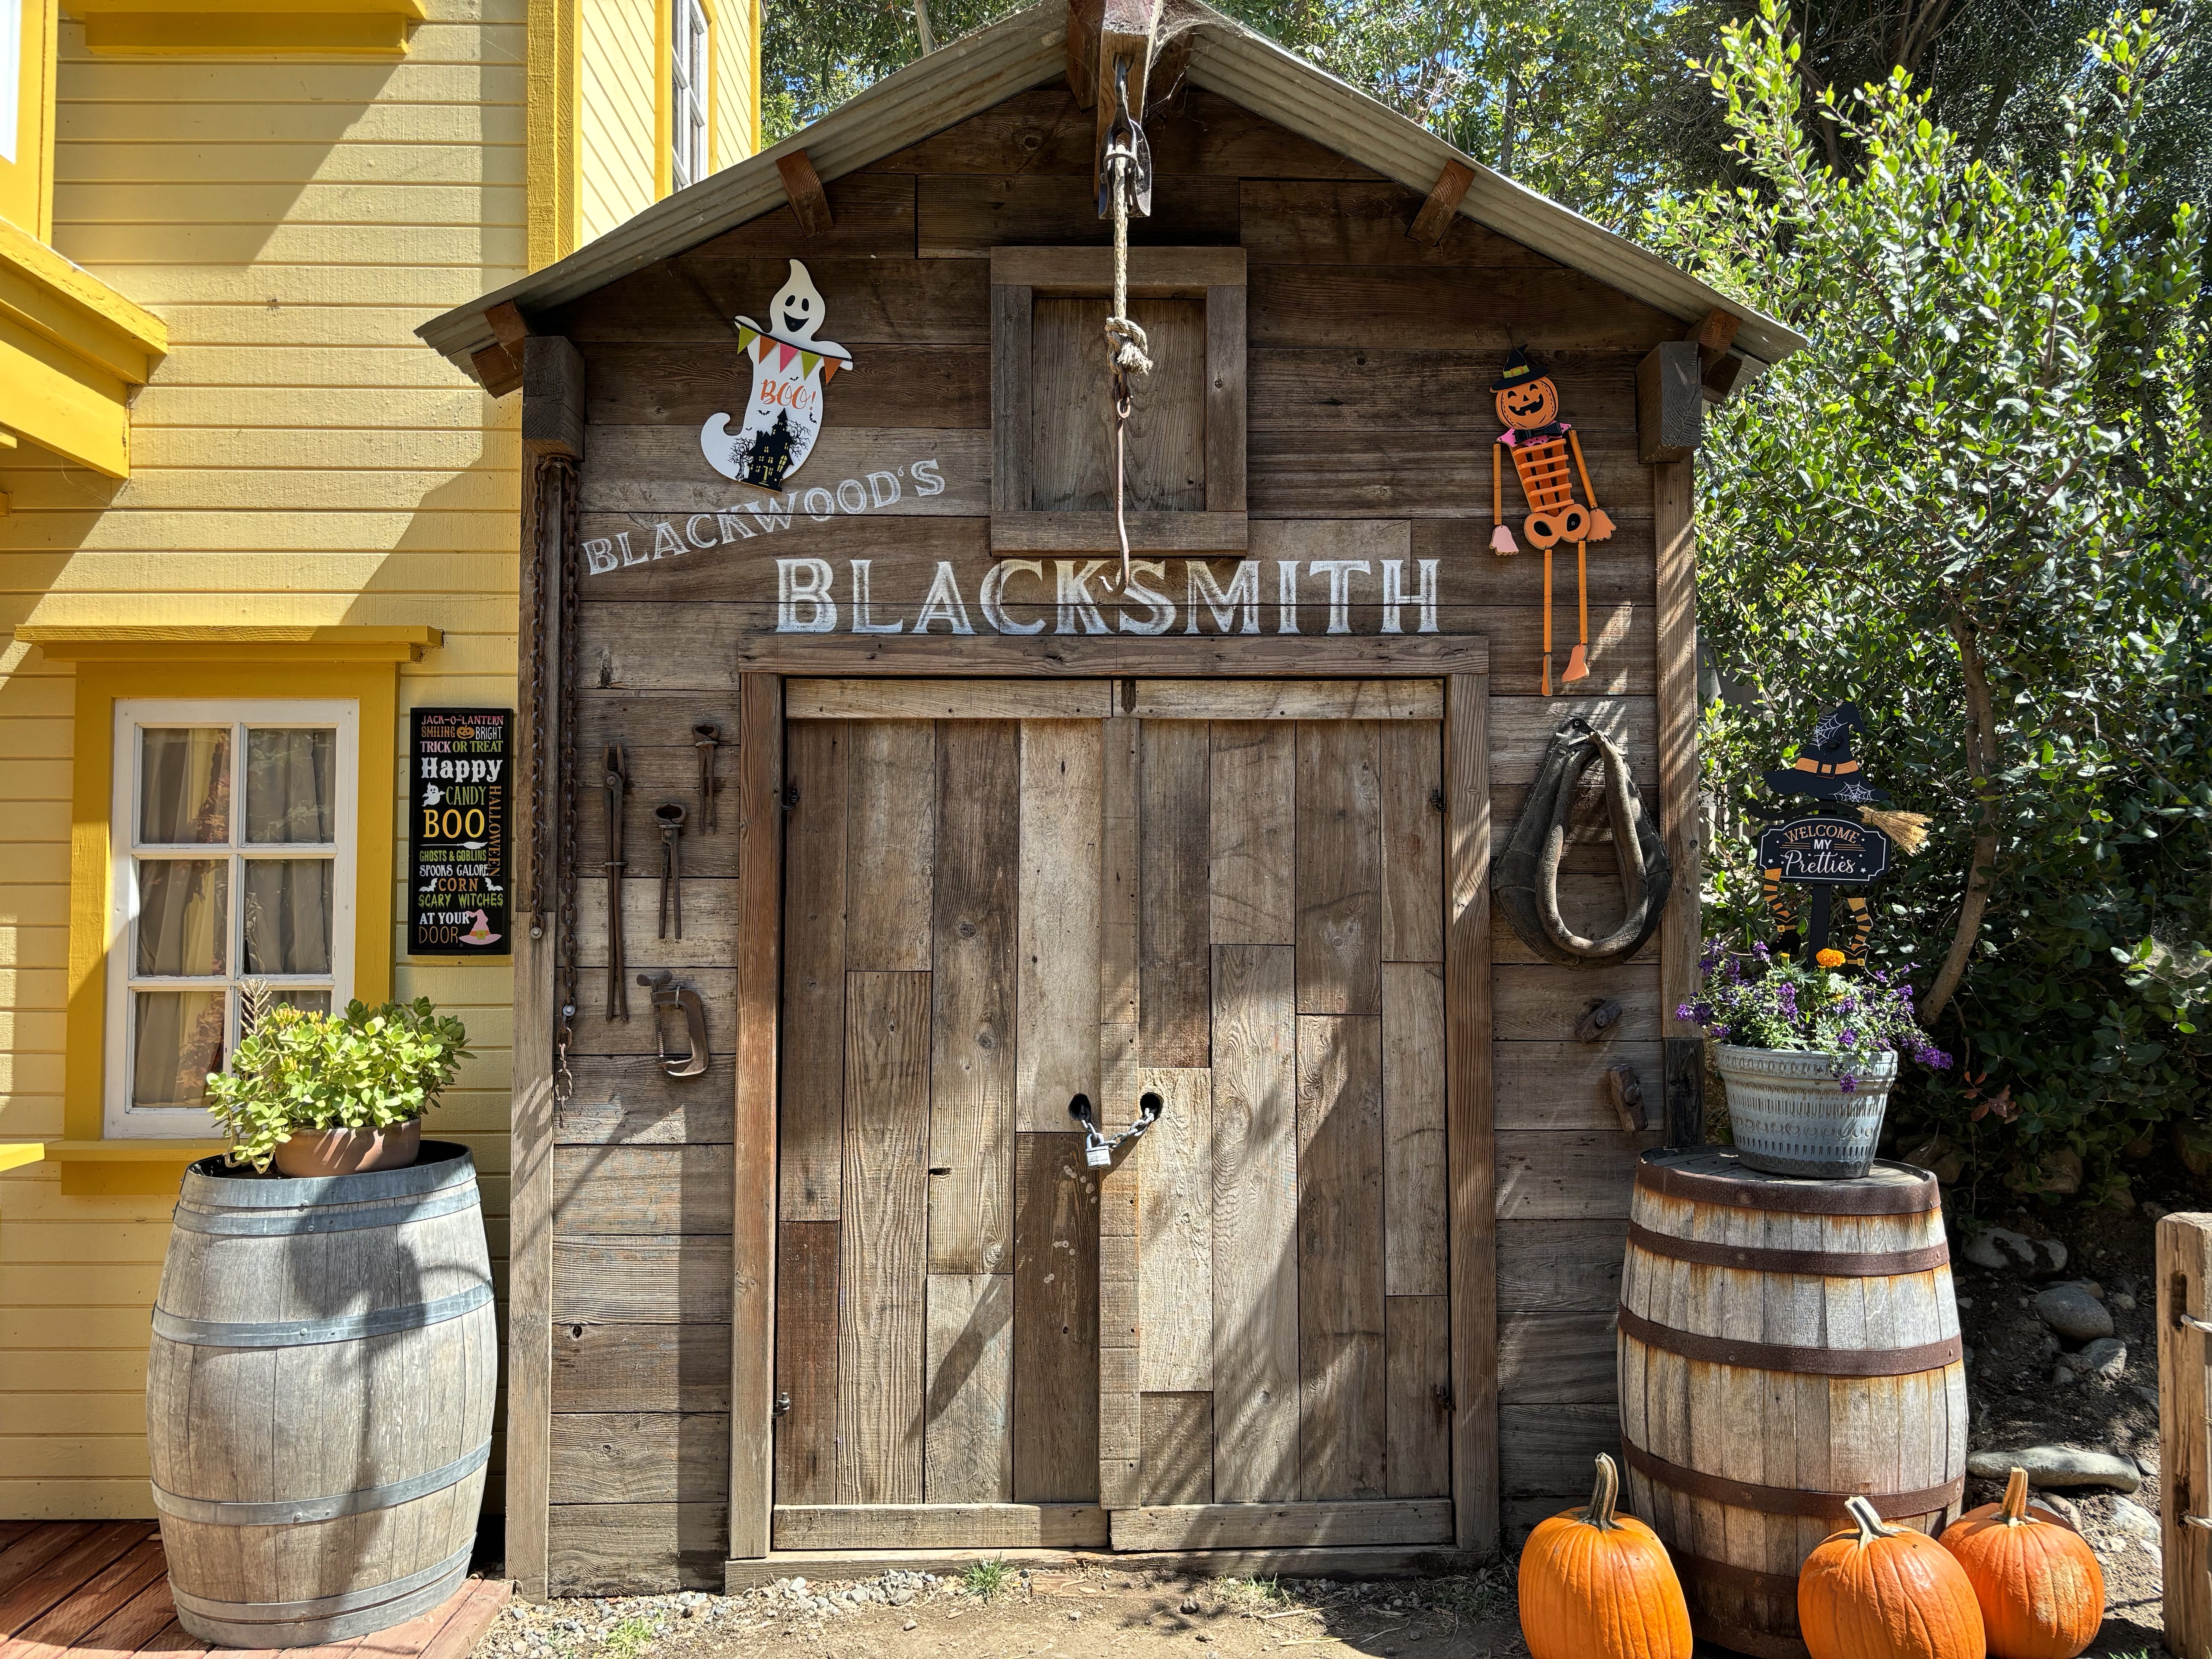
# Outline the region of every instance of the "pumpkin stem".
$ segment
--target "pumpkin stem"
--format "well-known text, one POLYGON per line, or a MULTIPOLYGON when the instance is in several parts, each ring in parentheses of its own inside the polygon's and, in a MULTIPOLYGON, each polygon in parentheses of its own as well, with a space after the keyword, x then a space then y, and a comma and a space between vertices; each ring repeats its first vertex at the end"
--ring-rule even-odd
POLYGON ((1863 1547, 1871 1544, 1875 1539, 1893 1535, 1898 1530, 1886 1524, 1868 1498, 1855 1494, 1847 1499, 1846 1507, 1850 1517, 1859 1528, 1858 1544, 1863 1547))
POLYGON ((1581 1517, 1583 1522, 1604 1531, 1615 1529, 1614 1513, 1619 1488, 1619 1474, 1613 1461, 1607 1455, 1599 1454, 1595 1459, 1595 1477, 1591 1501, 1581 1517))
POLYGON ((2029 1492, 2028 1474, 2023 1468, 2014 1468, 2010 1471, 2004 1496, 1996 1518, 2007 1525, 2020 1524, 2025 1520, 2029 1492))

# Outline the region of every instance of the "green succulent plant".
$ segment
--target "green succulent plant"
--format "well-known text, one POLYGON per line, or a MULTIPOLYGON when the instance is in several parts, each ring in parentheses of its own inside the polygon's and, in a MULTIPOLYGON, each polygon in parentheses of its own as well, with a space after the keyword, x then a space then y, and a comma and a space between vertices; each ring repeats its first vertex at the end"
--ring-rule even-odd
POLYGON ((439 1016, 428 998, 371 1008, 357 999, 336 1015, 306 1010, 277 1001, 270 986, 248 981, 242 987, 242 1035, 224 1071, 208 1076, 210 1110, 233 1143, 226 1161, 266 1173, 277 1146, 296 1133, 338 1127, 385 1128, 420 1118, 453 1079, 462 1060, 471 1058, 465 1024, 454 1016, 439 1016))

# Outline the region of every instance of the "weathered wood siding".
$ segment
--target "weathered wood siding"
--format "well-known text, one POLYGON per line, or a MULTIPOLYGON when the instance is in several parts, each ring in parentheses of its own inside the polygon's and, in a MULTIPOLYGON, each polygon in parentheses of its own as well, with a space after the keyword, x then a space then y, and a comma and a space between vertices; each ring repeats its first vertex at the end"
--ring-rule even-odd
MULTIPOLYGON (((971 609, 988 558, 991 437, 989 251, 995 244, 1097 243, 1105 237, 1090 200, 1092 122, 1057 84, 1031 92, 828 186, 836 227, 811 239, 781 210, 539 319, 582 349, 590 378, 582 532, 617 567, 584 579, 582 755, 589 778, 610 738, 628 743, 635 793, 689 799, 693 720, 737 729, 738 678, 776 624, 776 558, 823 559, 849 608, 851 559, 872 561, 872 617, 906 623, 906 638, 842 643, 1012 666, 1056 637, 1050 562, 1025 592, 1042 636, 913 635, 937 562, 951 561, 971 609), (792 256, 805 258, 826 301, 823 327, 858 363, 829 389, 821 442, 783 500, 719 482, 701 464, 697 431, 745 382, 731 317, 763 316, 792 256), (920 494, 914 462, 927 458, 942 487, 920 494), (799 499, 810 487, 831 492, 816 517, 799 499)), ((1656 792, 1653 475, 1635 460, 1634 364, 1680 324, 1462 220, 1434 251, 1406 238, 1419 197, 1210 95, 1187 91, 1149 122, 1158 177, 1154 217, 1133 228, 1140 244, 1243 246, 1249 261, 1249 498, 1255 559, 1334 557, 1437 561, 1449 623, 1489 637, 1494 836, 1503 842, 1556 724, 1579 711, 1627 739, 1647 798, 1656 792), (1576 698, 1537 696, 1541 559, 1488 553, 1492 380, 1507 347, 1525 343, 1554 368, 1616 537, 1590 552, 1592 675, 1576 698)), ((624 911, 632 964, 673 967, 706 997, 714 1063, 693 1085, 658 1077, 645 1021, 610 1026, 587 974, 576 1099, 562 1117, 554 1304, 553 1583, 568 1591, 718 1583, 724 1543, 736 835, 686 839, 685 940, 653 939, 652 869, 634 830, 624 911)), ((1605 1064, 1627 1059, 1659 1097, 1656 944, 1632 965, 1581 975, 1539 963, 1498 925, 1494 951, 1500 1434, 1507 1522, 1587 1489, 1588 1454, 1615 1441, 1611 1322, 1633 1158, 1657 1137, 1622 1134, 1600 1090, 1605 1064), (1574 1020, 1595 996, 1618 998, 1626 1016, 1599 1049, 1573 1042, 1574 1020)), ((779 1319, 819 1322, 839 1273, 836 1223, 801 1158, 783 1164, 779 1319)), ((818 809, 843 823, 860 805, 807 787, 793 817, 786 889, 851 906, 803 870, 818 809)), ((1388 1344, 1435 1345, 1417 1253, 1401 1264, 1388 1344)), ((846 1063, 827 1048, 784 1053, 785 1124, 815 1109, 811 1075, 846 1063)), ((1578 847, 1569 906, 1608 902, 1609 848, 1578 847)), ((1376 632, 1379 595, 1373 568, 1349 591, 1349 631, 1376 632)), ((815 908, 787 911, 787 950, 822 948, 815 908)), ((1301 635, 1324 635, 1328 585, 1307 574, 1301 635)), ((812 750, 832 740, 825 726, 791 747, 792 770, 843 770, 812 750)), ((585 883, 581 927, 587 957, 605 938, 597 882, 585 883)), ((1571 551, 1554 617, 1562 653, 1575 635, 1571 551)), ((599 857, 597 797, 586 798, 582 867, 599 857)), ((1188 621, 1182 571, 1169 567, 1176 637, 1188 621)), ((1277 635, 1273 565, 1261 593, 1261 632, 1277 635)), ((817 994, 839 995, 844 963, 823 963, 817 994)), ((779 1466, 779 1478, 802 1484, 827 1472, 779 1466)), ((1383 1158, 1422 1156, 1385 1138, 1383 1158)))

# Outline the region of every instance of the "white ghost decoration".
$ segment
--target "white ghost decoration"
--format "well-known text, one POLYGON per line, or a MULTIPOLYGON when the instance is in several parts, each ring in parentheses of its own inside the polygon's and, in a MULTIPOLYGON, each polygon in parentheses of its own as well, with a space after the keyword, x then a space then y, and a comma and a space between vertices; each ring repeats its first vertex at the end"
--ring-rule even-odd
POLYGON ((772 489, 779 489, 809 456, 820 431, 823 390, 838 369, 854 366, 842 345, 815 337, 823 319, 823 301, 803 263, 793 258, 787 281, 772 302, 766 326, 742 314, 733 320, 750 372, 750 399, 734 433, 730 412, 717 413, 706 422, 700 434, 702 453, 723 477, 772 489))

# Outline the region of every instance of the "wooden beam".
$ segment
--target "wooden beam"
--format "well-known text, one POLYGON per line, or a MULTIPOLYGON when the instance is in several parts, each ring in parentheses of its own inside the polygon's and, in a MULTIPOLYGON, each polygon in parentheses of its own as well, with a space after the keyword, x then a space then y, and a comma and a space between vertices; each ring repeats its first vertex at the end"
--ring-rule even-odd
POLYGON ((1717 308, 1709 312, 1684 337, 1698 346, 1699 377, 1706 400, 1717 404, 1725 401, 1741 371, 1741 360, 1729 354, 1740 325, 1740 319, 1729 312, 1717 308))
POLYGON ((778 1505, 774 1511, 773 1528, 776 1550, 842 1548, 1104 1548, 1109 1542, 1108 1516, 1097 1505, 1074 1504, 1038 1504, 1003 1503, 839 1505, 778 1505))
POLYGON ((2156 1223, 2156 1340, 2160 1375, 2160 1449, 2165 1636, 2168 1650, 2185 1659, 2203 1659, 2212 1651, 2212 1533, 2197 1522, 2212 1509, 2212 1409, 2208 1409, 2207 1380, 2212 1340, 2201 1322, 2212 1318, 2212 1215, 2199 1212, 2168 1215, 2156 1223))
POLYGON ((1356 1580, 1413 1577, 1468 1572, 1479 1562, 1446 1546, 1398 1546, 1391 1547, 1267 1549, 1128 1553, 1054 1549, 882 1549, 776 1553, 758 1559, 736 1559, 725 1564, 725 1593, 736 1594, 790 1577, 836 1580, 864 1577, 895 1570, 957 1576, 969 1565, 988 1561, 1042 1573, 1068 1573, 1092 1570, 1264 1579, 1280 1577, 1356 1580))
POLYGON ((1446 1114, 1451 1297, 1451 1447, 1455 1540, 1460 1550, 1484 1558, 1497 1551, 1500 1522, 1498 1432, 1495 1146, 1493 1131, 1490 880, 1491 830, 1489 697, 1487 675, 1455 674, 1447 678, 1443 739, 1446 805, 1445 892, 1446 1114))
POLYGON ((523 368, 520 356, 495 343, 473 354, 471 360, 472 372, 487 393, 495 398, 502 398, 520 387, 523 382, 523 368))
POLYGON ((1439 246, 1450 228, 1459 206, 1476 177, 1472 167, 1456 159, 1445 162, 1428 198, 1408 227, 1408 237, 1430 247, 1439 246))
POLYGON ((774 674, 748 673, 740 676, 738 775, 739 921, 733 1138, 746 1155, 733 1160, 731 1437, 728 1553, 734 1559, 763 1557, 769 1551, 773 1475, 778 1035, 781 990, 784 720, 781 679, 774 674))
POLYGON ((484 313, 486 322, 492 329, 495 341, 512 355, 520 356, 524 343, 531 334, 528 325, 514 301, 507 301, 489 307, 484 313))
POLYGON ((800 149, 777 158, 776 166, 801 228, 807 236, 826 235, 833 227, 834 220, 823 185, 805 151, 800 149))
POLYGON ((1068 0, 1067 36, 1066 55, 1068 88, 1080 109, 1090 110, 1094 106, 1097 91, 1097 47, 1103 0, 1068 0))
POLYGON ((1112 1542, 1118 1552, 1234 1548, 1273 1548, 1450 1543, 1453 1531, 1452 1504, 1449 1498, 1421 1499, 1218 1504, 1146 1507, 1113 1511, 1111 1517, 1112 1542))
POLYGON ((1132 120, 1141 121, 1146 108, 1146 93, 1163 0, 1103 0, 1095 50, 1096 63, 1094 174, 1097 158, 1101 155, 1116 111, 1116 64, 1127 61, 1127 112, 1132 120))
POLYGON ((521 428, 525 451, 536 455, 559 455, 580 459, 584 452, 586 371, 583 357, 569 340, 562 336, 532 336, 523 343, 523 403, 521 428))
MULTIPOLYGON (((990 545, 994 556, 1119 553, 1120 544, 1113 514, 1103 512, 1038 512, 996 511, 990 520, 990 545)), ((1248 514, 1239 512, 1132 512, 1125 514, 1130 546, 1137 556, 1199 556, 1242 555, 1248 547, 1248 514)))
MULTIPOLYGON (((1214 287, 1247 283, 1247 252, 1241 247, 1201 246, 1158 246, 1129 249, 1127 276, 1129 294, 1138 297, 1207 296, 1214 287)), ((991 250, 991 281, 994 286, 1026 288, 1054 294, 1104 295, 1112 291, 1112 254, 1109 247, 998 247, 991 250)))
POLYGON ((1660 928, 1662 1034, 1667 1043, 1666 1127, 1668 1145, 1693 1145, 1703 1141, 1703 1038, 1695 1024, 1677 1018, 1674 1010, 1695 999, 1701 947, 1699 819, 1697 802, 1698 696, 1697 683, 1693 462, 1684 459, 1654 471, 1657 618, 1657 758, 1660 828, 1673 868, 1673 884, 1660 928))
POLYGON ((1694 341, 1663 341, 1639 362, 1637 374, 1638 459, 1647 465, 1662 465, 1686 459, 1701 442, 1704 404, 1699 349, 1694 341))

